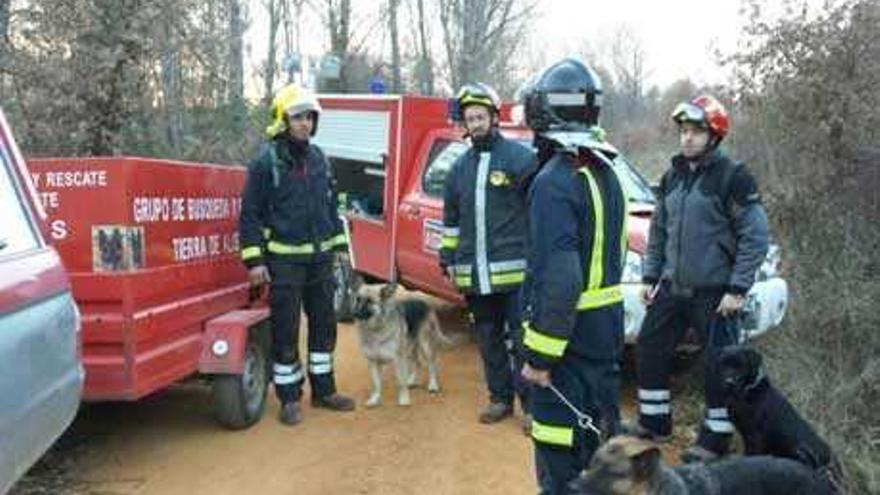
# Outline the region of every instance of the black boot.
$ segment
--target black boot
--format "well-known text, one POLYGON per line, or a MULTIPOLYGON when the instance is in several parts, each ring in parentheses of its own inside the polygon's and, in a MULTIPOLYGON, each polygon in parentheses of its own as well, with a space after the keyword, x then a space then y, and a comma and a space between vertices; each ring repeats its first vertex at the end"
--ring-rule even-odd
POLYGON ((479 422, 485 424, 490 424, 499 422, 513 414, 513 408, 512 404, 500 402, 490 402, 479 415, 479 422))
POLYGON ((285 425, 290 426, 296 425, 302 421, 302 416, 299 402, 288 402, 283 404, 279 413, 279 421, 285 425))
POLYGON ((327 409, 335 411, 353 411, 355 408, 355 404, 354 400, 338 393, 336 393, 322 397, 312 397, 312 406, 314 407, 327 409))

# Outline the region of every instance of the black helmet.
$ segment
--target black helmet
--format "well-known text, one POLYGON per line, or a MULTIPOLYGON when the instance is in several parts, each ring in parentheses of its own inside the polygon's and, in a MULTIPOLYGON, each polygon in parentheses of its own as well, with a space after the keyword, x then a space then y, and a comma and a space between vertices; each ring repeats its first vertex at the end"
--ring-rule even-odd
POLYGON ((540 132, 555 130, 569 131, 576 130, 585 130, 598 124, 602 92, 600 80, 593 70, 578 60, 570 57, 552 65, 534 78, 521 93, 521 101, 523 105, 527 125, 535 131, 540 132))
POLYGON ((469 83, 462 86, 457 95, 456 100, 460 111, 463 111, 466 106, 473 105, 483 105, 496 113, 500 112, 501 105, 501 101, 494 89, 483 83, 469 83))

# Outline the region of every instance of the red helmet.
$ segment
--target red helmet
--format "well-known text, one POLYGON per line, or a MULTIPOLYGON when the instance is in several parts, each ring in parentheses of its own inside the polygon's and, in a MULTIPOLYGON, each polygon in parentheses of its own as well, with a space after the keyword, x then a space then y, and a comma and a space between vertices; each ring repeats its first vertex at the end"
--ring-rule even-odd
POLYGON ((684 102, 677 105, 672 113, 672 119, 679 124, 685 122, 693 122, 708 128, 720 139, 726 136, 729 130, 730 122, 729 114, 721 103, 716 99, 709 95, 701 95, 688 102, 684 102))

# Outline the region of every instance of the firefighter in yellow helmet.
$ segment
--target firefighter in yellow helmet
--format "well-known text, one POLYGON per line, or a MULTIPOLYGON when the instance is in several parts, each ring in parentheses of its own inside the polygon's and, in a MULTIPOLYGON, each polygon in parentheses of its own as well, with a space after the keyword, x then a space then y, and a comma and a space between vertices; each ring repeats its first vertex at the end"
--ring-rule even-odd
POLYGON ((337 209, 337 203, 328 161, 320 148, 309 142, 317 130, 321 107, 315 95, 296 85, 287 85, 278 92, 272 103, 272 121, 266 130, 268 140, 250 163, 242 199, 240 222, 241 255, 253 286, 270 285, 270 304, 273 333, 272 345, 274 389, 282 405, 279 420, 286 425, 295 425, 303 419, 299 404, 305 375, 310 380, 312 406, 339 411, 354 410, 353 400, 336 392, 333 357, 337 333, 333 302, 334 285, 332 279, 334 251, 346 249, 347 243, 337 209), (302 365, 298 351, 300 312, 302 307, 308 319, 308 357, 306 366, 302 365))
POLYGON ((446 178, 444 193, 443 235, 440 252, 441 267, 458 290, 464 295, 473 318, 487 387, 488 403, 477 418, 484 424, 498 423, 513 414, 515 398, 519 396, 524 430, 531 427, 529 387, 512 368, 512 362, 517 369, 521 366, 519 291, 526 269, 526 207, 522 183, 535 165, 535 157, 529 148, 503 136, 498 130, 501 101, 493 89, 481 82, 463 85, 456 98, 462 124, 473 145, 455 161, 446 178))

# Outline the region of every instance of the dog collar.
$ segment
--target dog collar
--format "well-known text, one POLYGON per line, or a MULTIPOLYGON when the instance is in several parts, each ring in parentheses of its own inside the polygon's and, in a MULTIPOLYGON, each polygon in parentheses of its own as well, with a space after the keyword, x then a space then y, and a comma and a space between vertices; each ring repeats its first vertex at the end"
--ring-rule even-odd
POLYGON ((764 366, 763 365, 759 367, 758 372, 754 380, 745 386, 744 389, 746 391, 751 391, 758 387, 762 381, 766 378, 766 374, 764 370, 764 366))

